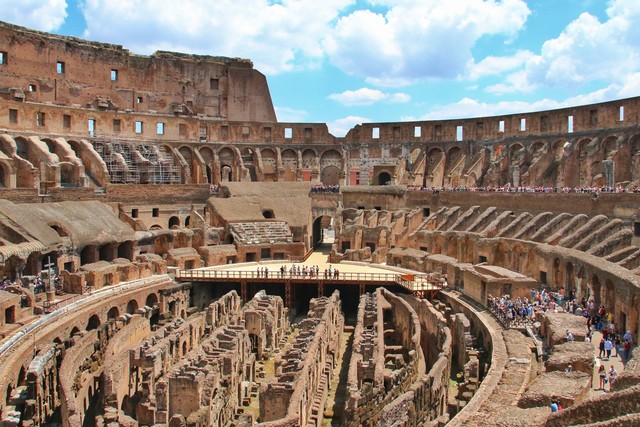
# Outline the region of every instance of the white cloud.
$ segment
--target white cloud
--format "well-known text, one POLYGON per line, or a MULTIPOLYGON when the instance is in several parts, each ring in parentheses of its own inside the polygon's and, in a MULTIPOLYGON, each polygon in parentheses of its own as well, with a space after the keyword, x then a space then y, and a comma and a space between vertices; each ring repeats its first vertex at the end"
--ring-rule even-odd
POLYGON ((42 31, 52 31, 60 27, 67 16, 66 10, 67 6, 66 0, 49 0, 45 1, 39 0, 0 0, 0 20, 12 23, 18 25, 42 31))
POLYGON ((354 116, 348 116, 343 118, 335 120, 331 122, 327 123, 328 129, 331 134, 337 137, 341 137, 345 136, 350 129, 359 124, 370 122, 372 120, 364 117, 354 116))
MULTIPOLYGON (((621 88, 616 85, 612 85, 603 89, 585 94, 579 95, 559 101, 546 98, 532 102, 518 101, 504 101, 496 103, 486 103, 470 98, 464 98, 457 102, 445 105, 437 106, 428 113, 421 116, 418 120, 439 120, 461 118, 493 116, 507 114, 524 113, 549 110, 608 101, 620 98, 621 94, 621 88)), ((640 74, 635 84, 640 85, 640 74)))
POLYGON ((279 122, 292 122, 290 123, 299 122, 305 122, 308 118, 308 112, 304 110, 301 110, 288 107, 283 107, 275 106, 276 117, 277 117, 279 122))
POLYGON ((347 106, 367 106, 382 101, 387 101, 395 103, 402 103, 409 102, 411 98, 407 93, 386 93, 376 89, 365 88, 361 88, 356 90, 348 90, 341 93, 335 93, 328 96, 328 98, 347 106))
POLYGON ((339 19, 333 32, 325 40, 324 44, 332 63, 347 73, 366 77, 368 82, 388 86, 395 86, 431 78, 455 78, 466 74, 466 68, 472 60, 471 49, 481 36, 491 34, 512 35, 522 28, 530 12, 524 0, 459 0, 455 1, 429 0, 379 1, 375 4, 387 7, 386 13, 375 13, 369 10, 358 10, 339 19))
POLYGON ((285 0, 278 2, 267 0, 218 0, 214 2, 206 0, 141 0, 122 2, 110 0, 84 0, 83 11, 87 26, 83 37, 122 44, 134 52, 148 54, 156 50, 170 50, 200 54, 250 58, 259 70, 268 74, 291 70, 304 66, 316 66, 323 58, 324 52, 321 42, 322 37, 329 32, 340 11, 356 0, 285 0))
POLYGON ((585 12, 567 26, 558 37, 546 41, 537 55, 530 56, 526 61, 523 68, 517 72, 518 77, 502 86, 498 85, 488 90, 494 92, 516 92, 546 86, 565 88, 574 91, 579 90, 583 85, 598 81, 622 84, 640 68, 640 3, 623 0, 612 0, 607 11, 608 19, 601 23, 597 17, 585 12))
POLYGON ((533 56, 532 52, 525 50, 519 50, 514 55, 501 57, 489 56, 485 58, 476 64, 472 63, 469 67, 469 78, 472 80, 476 80, 483 77, 499 74, 518 68, 525 64, 527 60, 533 56))

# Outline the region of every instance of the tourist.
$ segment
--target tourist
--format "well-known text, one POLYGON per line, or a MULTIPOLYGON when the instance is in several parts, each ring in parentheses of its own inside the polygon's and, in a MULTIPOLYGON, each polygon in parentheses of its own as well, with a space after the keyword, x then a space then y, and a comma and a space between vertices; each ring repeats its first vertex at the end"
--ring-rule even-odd
POLYGON ((612 387, 617 378, 617 371, 614 366, 613 364, 612 364, 608 372, 609 391, 612 391, 612 387))
POLYGON ((569 373, 572 372, 572 366, 570 363, 565 370, 565 373, 569 373))
POLYGON ((605 352, 605 340, 603 339, 602 338, 599 344, 599 353, 598 358, 602 358, 604 356, 605 352))
POLYGON ((629 341, 632 345, 633 343, 633 339, 630 330, 627 330, 623 337, 624 340, 629 341))
POLYGON ((605 368, 602 364, 599 366, 598 373, 600 381, 600 389, 604 391, 604 388, 607 381, 606 369, 605 368))
POLYGON ((555 412, 557 412, 559 410, 559 406, 556 400, 554 398, 551 402, 550 406, 549 404, 552 413, 555 412))
POLYGON ((574 341, 574 337, 572 333, 568 330, 567 329, 566 334, 567 340, 568 342, 573 341, 574 341))
POLYGON ((630 340, 625 339, 624 344, 624 358, 623 362, 627 362, 628 361, 630 357, 630 353, 632 344, 630 340))
POLYGON ((607 338, 604 344, 604 346, 606 353, 606 359, 609 360, 611 355, 612 347, 613 349, 613 344, 610 338, 607 338))

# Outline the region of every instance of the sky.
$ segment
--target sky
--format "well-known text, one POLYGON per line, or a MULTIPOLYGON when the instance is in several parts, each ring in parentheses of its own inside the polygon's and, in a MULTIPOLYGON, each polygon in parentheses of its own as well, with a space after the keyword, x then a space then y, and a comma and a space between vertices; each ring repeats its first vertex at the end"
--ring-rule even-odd
POLYGON ((632 0, 183 0, 0 0, 0 20, 42 31, 122 45, 133 53, 148 54, 162 50, 250 59, 267 78, 279 122, 326 123, 334 136, 342 136, 357 123, 449 119, 529 112, 595 103, 640 95, 640 1, 632 0))

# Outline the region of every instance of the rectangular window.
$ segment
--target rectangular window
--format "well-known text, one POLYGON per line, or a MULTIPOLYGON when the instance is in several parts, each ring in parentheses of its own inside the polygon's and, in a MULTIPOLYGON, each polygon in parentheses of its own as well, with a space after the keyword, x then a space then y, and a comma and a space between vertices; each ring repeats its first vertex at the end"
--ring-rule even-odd
POLYGON ((206 141, 207 139, 207 126, 205 125, 201 126, 200 127, 199 133, 200 131, 199 137, 200 141, 206 141))
POLYGON ((94 119, 89 119, 88 122, 88 127, 89 135, 91 136, 95 136, 96 126, 96 120, 94 119))
POLYGON ((117 81, 118 79, 118 70, 114 69, 112 69, 110 75, 111 82, 112 81, 117 81))
POLYGON ((210 90, 218 90, 219 88, 219 79, 215 78, 211 78, 210 81, 210 90))
POLYGON ((360 185, 360 172, 356 172, 355 175, 355 185, 360 185))
POLYGON ((37 86, 34 84, 29 84, 29 92, 36 92, 37 90, 37 86))
POLYGON ((598 120, 598 110, 594 109, 595 110, 590 110, 589 115, 590 113, 590 124, 593 126, 597 126, 598 120))
POLYGON ((225 140, 228 139, 228 126, 223 125, 220 129, 220 138, 221 140, 225 140))
POLYGON ((284 138, 286 139, 290 139, 292 138, 293 132, 292 128, 288 127, 285 127, 284 132, 284 138))
POLYGON ((121 120, 119 119, 113 119, 113 132, 115 133, 119 133, 121 130, 121 120))
POLYGON ((157 124, 156 131, 158 135, 164 135, 164 126, 165 126, 163 122, 158 122, 157 124))
POLYGON ((624 106, 620 106, 619 109, 619 121, 624 121, 624 106))
POLYGON ((138 96, 136 99, 137 104, 139 104, 143 103, 143 98, 142 96, 138 96))
POLYGON ((18 110, 14 109, 9 109, 9 122, 13 124, 17 124, 18 122, 18 110))
POLYGON ((522 132, 526 131, 526 118, 521 118, 520 121, 520 131, 522 132))
POLYGON ((271 127, 264 127, 263 129, 263 133, 264 139, 271 139, 271 127))
POLYGON ((246 138, 247 137, 248 137, 250 133, 250 129, 249 126, 242 126, 241 130, 242 132, 242 136, 246 138))
POLYGON ((460 126, 456 126, 456 141, 462 141, 464 136, 464 133, 463 126, 459 125, 460 126))
POLYGON ((504 120, 500 120, 499 123, 499 127, 498 131, 501 132, 505 132, 505 122, 504 120))
POLYGON ((398 126, 394 126, 393 129, 393 138, 395 139, 399 139, 401 134, 401 128, 398 126))
POLYGON ((64 74, 65 72, 65 63, 61 61, 58 61, 56 64, 56 70, 58 74, 64 74))
POLYGON ((135 133, 138 134, 142 134, 143 132, 143 122, 141 121, 136 121, 135 124, 135 133))
POLYGON ((305 128, 304 131, 304 136, 305 140, 310 140, 312 137, 313 133, 312 128, 305 128))
POLYGON ((373 127, 372 130, 372 138, 375 139, 379 139, 380 137, 380 128, 378 127, 373 127))
POLYGON ((0 52, 0 65, 6 65, 7 63, 8 57, 7 52, 1 51, 0 52))
POLYGON ((36 119, 36 125, 39 126, 45 126, 45 113, 41 112, 37 112, 36 119))
POLYGON ((131 217, 134 218, 138 218, 138 214, 139 212, 137 208, 132 208, 131 213, 131 217))
POLYGON ((71 128, 71 116, 67 114, 64 114, 63 117, 63 128, 67 129, 71 128))
POLYGON ((152 208, 152 217, 159 217, 159 208, 152 208))
POLYGON ((416 138, 420 138, 421 136, 422 130, 421 126, 415 126, 414 129, 414 137, 416 138))
POLYGON ((435 125, 434 130, 434 134, 435 138, 441 138, 442 136, 442 125, 438 124, 439 125, 435 125))
POLYGON ((182 136, 186 136, 187 133, 186 124, 182 123, 180 124, 179 125, 179 129, 178 127, 179 135, 182 136))
POLYGON ((573 133, 574 127, 574 119, 573 115, 569 115, 567 118, 567 132, 569 133, 573 133))

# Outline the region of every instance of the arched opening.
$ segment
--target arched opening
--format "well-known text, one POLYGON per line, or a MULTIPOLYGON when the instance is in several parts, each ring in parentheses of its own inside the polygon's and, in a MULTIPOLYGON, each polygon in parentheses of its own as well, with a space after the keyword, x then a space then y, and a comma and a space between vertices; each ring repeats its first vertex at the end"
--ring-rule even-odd
POLYGON ((113 261, 114 257, 114 249, 112 245, 110 244, 104 244, 106 245, 102 245, 99 249, 99 259, 102 261, 109 261, 109 262, 113 261))
POLYGON ((129 314, 134 314, 137 312, 138 308, 138 304, 136 300, 133 299, 129 301, 127 305, 126 312, 129 314))
POLYGON ((151 327, 159 323, 159 314, 160 312, 158 304, 158 298, 156 294, 152 293, 147 296, 145 303, 146 306, 152 309, 151 313, 151 317, 149 319, 151 327))
POLYGON ((187 352, 187 343, 185 340, 182 344, 182 356, 184 356, 187 352))
POLYGON ((232 182, 234 177, 233 176, 233 166, 235 162, 235 156, 233 150, 227 147, 225 147, 219 151, 220 166, 221 166, 220 174, 221 174, 220 178, 221 182, 232 182))
POLYGON ((186 215, 184 226, 185 224, 185 228, 189 227, 190 223, 190 219, 191 217, 189 214, 187 217, 186 215))
POLYGON ((294 150, 288 149, 283 150, 281 155, 282 161, 282 165, 284 169, 284 173, 283 177, 285 181, 295 181, 298 168, 298 158, 297 154, 294 150))
POLYGON ((6 406, 9 406, 11 401, 11 395, 13 391, 13 387, 10 383, 7 387, 6 392, 6 403, 5 401, 6 406))
POLYGON ((265 219, 270 219, 275 218, 275 216, 273 210, 269 209, 266 209, 262 211, 262 214, 265 219))
POLYGON ((168 227, 169 229, 174 228, 179 228, 180 226, 180 220, 178 216, 171 216, 168 223, 168 227))
POLYGON ((5 166, 1 161, 0 163, 0 188, 7 188, 8 184, 7 173, 5 167, 5 166))
POLYGON ((316 247, 322 245, 324 249, 325 245, 331 246, 334 240, 335 235, 332 226, 332 217, 325 215, 319 217, 315 219, 313 223, 312 242, 312 247, 316 247))
POLYGON ((117 254, 118 258, 124 258, 130 260, 134 259, 133 258, 134 246, 132 241, 125 241, 118 246, 117 250, 117 254))
POLYGON ((110 321, 111 319, 115 319, 120 316, 119 312, 119 310, 118 308, 114 306, 109 310, 107 314, 107 317, 110 321))
POLYGON ((320 161, 321 176, 321 180, 324 185, 339 185, 340 179, 340 175, 342 164, 342 156, 337 150, 328 150, 322 154, 320 161))
POLYGON ((80 332, 79 328, 75 327, 71 330, 71 331, 69 335, 70 338, 72 338, 72 337, 80 332))
POLYGON ((249 339, 251 344, 251 352, 255 354, 259 353, 258 352, 259 344, 259 339, 258 335, 250 333, 249 335, 249 339))
POLYGON ((86 327, 86 331, 90 331, 98 328, 101 323, 98 315, 93 314, 89 319, 86 327))
POLYGON ((74 172, 74 168, 73 164, 69 163, 62 163, 60 169, 60 179, 62 187, 74 187, 75 185, 74 172))
POLYGON ((96 247, 93 245, 88 245, 83 248, 81 252, 80 259, 81 257, 81 265, 83 265, 96 262, 97 260, 97 254, 96 247))
POLYGON ((390 183, 391 183, 391 175, 387 172, 382 172, 378 175, 377 180, 377 185, 386 185, 390 183))

